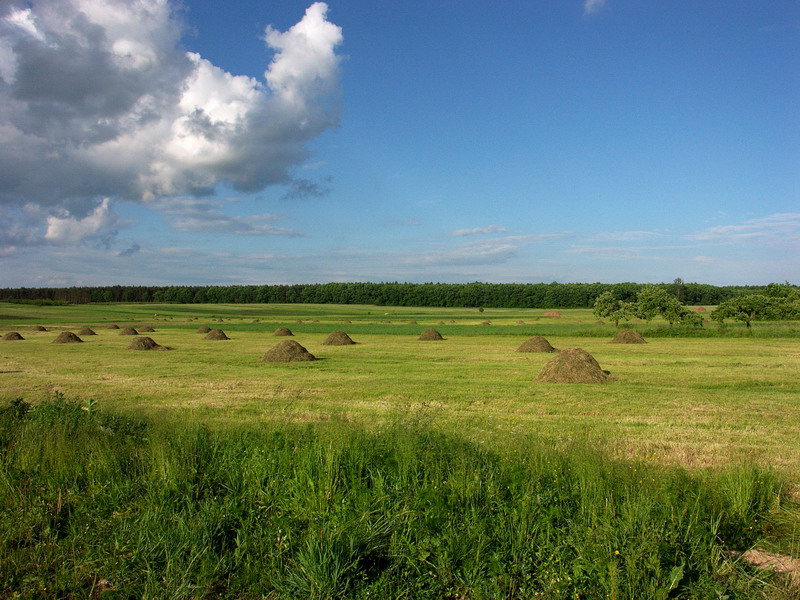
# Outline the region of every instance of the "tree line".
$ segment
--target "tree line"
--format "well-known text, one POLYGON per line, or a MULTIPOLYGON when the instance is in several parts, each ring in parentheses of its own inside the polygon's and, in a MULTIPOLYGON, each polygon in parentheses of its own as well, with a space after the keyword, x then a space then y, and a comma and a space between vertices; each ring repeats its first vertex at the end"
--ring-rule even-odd
MULTIPOLYGON (((100 286, 92 287, 10 288, 0 289, 0 299, 10 302, 21 301, 46 301, 79 304, 97 302, 190 303, 296 303, 319 304, 359 304, 393 306, 519 308, 591 308, 599 296, 608 292, 619 302, 635 302, 646 285, 631 282, 611 284, 599 283, 557 283, 501 284, 475 282, 462 284, 385 282, 381 283, 355 282, 282 285, 183 286, 100 286)), ((735 298, 763 293, 767 286, 716 286, 698 283, 684 283, 680 278, 670 283, 659 284, 655 287, 676 298, 680 303, 690 305, 718 305, 735 298)))

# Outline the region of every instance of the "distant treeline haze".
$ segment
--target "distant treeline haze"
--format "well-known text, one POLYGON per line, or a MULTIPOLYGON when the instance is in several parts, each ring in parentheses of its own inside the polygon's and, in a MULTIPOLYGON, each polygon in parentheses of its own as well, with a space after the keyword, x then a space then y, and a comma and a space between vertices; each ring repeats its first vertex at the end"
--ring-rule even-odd
MULTIPOLYGON (((193 286, 119 286, 52 288, 0 288, 0 299, 15 301, 64 302, 78 304, 96 302, 211 303, 296 303, 319 304, 364 304, 394 306, 520 308, 590 308, 602 292, 611 291, 618 300, 635 302, 638 292, 646 285, 635 283, 567 283, 502 284, 482 283, 451 284, 437 283, 365 283, 361 282, 283 285, 193 286)), ((762 293, 766 286, 715 286, 707 284, 686 283, 677 278, 673 283, 659 284, 686 305, 715 305, 738 296, 762 293)))

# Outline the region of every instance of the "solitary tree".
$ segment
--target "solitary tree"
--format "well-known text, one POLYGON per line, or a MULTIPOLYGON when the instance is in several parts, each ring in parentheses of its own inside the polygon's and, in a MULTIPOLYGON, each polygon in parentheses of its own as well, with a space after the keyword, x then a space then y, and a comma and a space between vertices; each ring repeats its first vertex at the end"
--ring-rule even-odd
POLYGON ((736 297, 721 303, 715 311, 711 313, 711 318, 722 323, 728 318, 744 322, 747 328, 751 328, 751 321, 756 320, 767 319, 771 317, 772 309, 772 304, 771 299, 767 296, 759 294, 748 295, 736 297))
POLYGON ((607 318, 613 321, 616 327, 619 327, 619 321, 622 320, 628 321, 633 315, 633 304, 616 299, 612 291, 606 291, 599 295, 595 301, 593 313, 599 318, 607 318))

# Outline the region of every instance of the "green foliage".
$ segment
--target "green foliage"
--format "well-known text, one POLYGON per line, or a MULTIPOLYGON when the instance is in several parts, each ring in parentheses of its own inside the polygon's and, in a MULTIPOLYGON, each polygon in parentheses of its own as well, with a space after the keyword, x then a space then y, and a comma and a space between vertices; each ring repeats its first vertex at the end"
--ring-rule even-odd
POLYGON ((412 416, 373 434, 345 428, 324 434, 311 428, 280 426, 267 431, 215 431, 189 426, 181 430, 147 428, 148 436, 133 436, 107 427, 99 408, 57 397, 26 410, 20 402, 2 408, 0 423, 11 439, 0 464, 0 593, 3 597, 56 598, 292 598, 653 598, 764 597, 767 583, 755 583, 727 562, 722 548, 745 548, 758 539, 765 519, 777 502, 780 483, 773 472, 755 468, 731 469, 719 476, 691 476, 683 470, 616 461, 580 447, 558 452, 529 438, 500 453, 434 431, 412 416))
POLYGON ((615 326, 619 327, 619 320, 629 321, 635 314, 634 304, 616 299, 612 291, 606 291, 596 298, 594 306, 593 314, 599 318, 606 318, 614 322, 615 326))

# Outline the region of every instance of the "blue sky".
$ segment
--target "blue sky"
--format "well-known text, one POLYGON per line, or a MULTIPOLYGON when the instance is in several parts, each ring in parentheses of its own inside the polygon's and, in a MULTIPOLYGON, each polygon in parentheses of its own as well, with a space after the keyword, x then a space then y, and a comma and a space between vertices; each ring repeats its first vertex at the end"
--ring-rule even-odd
POLYGON ((0 234, 0 286, 143 284, 244 284, 342 281, 661 282, 677 278, 721 285, 800 281, 800 5, 795 1, 636 2, 632 0, 465 2, 331 1, 327 3, 187 0, 180 5, 162 0, 37 0, 2 3, 0 16, 0 214, 7 227, 0 234))

